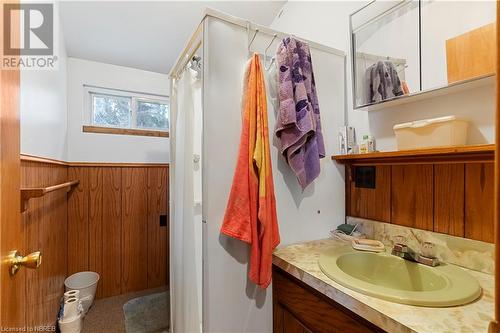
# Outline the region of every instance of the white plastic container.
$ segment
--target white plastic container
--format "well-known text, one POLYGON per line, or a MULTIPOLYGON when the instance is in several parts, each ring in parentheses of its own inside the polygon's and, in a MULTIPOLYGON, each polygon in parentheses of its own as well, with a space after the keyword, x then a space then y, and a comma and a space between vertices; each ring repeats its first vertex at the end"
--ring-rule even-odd
POLYGON ((469 122, 465 119, 459 118, 455 116, 447 116, 443 117, 416 121, 398 124, 393 127, 396 137, 398 150, 404 150, 421 148, 455 146, 465 145, 467 141, 467 133, 469 122))
POLYGON ((72 318, 68 320, 59 320, 59 326, 61 333, 80 333, 82 330, 82 323, 83 319, 82 315, 78 315, 78 316, 72 318))
POLYGON ((86 271, 76 273, 68 277, 65 282, 66 291, 75 290, 79 290, 79 294, 80 300, 82 304, 84 312, 82 313, 86 314, 93 302, 95 295, 97 286, 99 279, 99 274, 94 272, 86 271))
POLYGON ((62 320, 64 321, 68 321, 73 319, 78 316, 82 314, 82 308, 81 301, 73 297, 66 300, 64 303, 62 320))

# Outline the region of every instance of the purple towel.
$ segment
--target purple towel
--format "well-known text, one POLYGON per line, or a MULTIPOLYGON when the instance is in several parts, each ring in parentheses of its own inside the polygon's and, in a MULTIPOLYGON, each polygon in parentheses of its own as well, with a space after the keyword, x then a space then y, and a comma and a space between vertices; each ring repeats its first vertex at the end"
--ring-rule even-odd
POLYGON ((310 50, 308 44, 289 37, 283 40, 277 51, 277 62, 279 69, 279 108, 275 130, 280 151, 295 174, 303 190, 320 174, 320 158, 326 157, 323 138, 321 130, 320 113, 313 72, 310 50))

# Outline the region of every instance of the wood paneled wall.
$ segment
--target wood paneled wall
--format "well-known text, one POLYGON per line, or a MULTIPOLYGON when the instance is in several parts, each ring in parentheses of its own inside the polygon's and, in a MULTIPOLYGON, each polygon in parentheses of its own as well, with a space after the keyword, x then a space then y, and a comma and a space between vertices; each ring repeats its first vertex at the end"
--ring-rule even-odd
POLYGON ((167 226, 160 226, 160 215, 168 215, 168 167, 130 167, 84 166, 82 167, 69 167, 69 179, 80 179, 80 183, 70 194, 68 202, 68 274, 85 270, 97 271, 102 276, 97 293, 97 297, 107 297, 127 292, 162 286, 168 284, 168 243, 167 226))
POLYGON ((444 233, 456 236, 489 242, 493 242, 493 163, 459 163, 453 164, 393 165, 384 165, 376 166, 376 184, 375 189, 357 188, 352 175, 354 169, 346 167, 346 212, 348 216, 360 217, 421 229, 444 233))
MULTIPOLYGON (((30 200, 28 209, 22 215, 22 222, 26 231, 26 254, 36 251, 42 251, 42 265, 36 270, 25 269, 26 279, 26 312, 27 326, 33 327, 44 324, 54 324, 58 310, 60 298, 64 290, 64 282, 67 272, 67 195, 65 191, 56 191, 39 198, 34 198, 30 200)), ((68 171, 66 166, 48 163, 21 161, 21 187, 42 187, 65 182, 68 176, 68 171)))
POLYGON ((168 166, 146 165, 97 165, 74 167, 62 162, 33 158, 23 158, 21 164, 21 187, 43 187, 77 179, 81 183, 69 192, 56 191, 39 198, 30 199, 28 208, 22 215, 26 236, 25 252, 42 251, 42 265, 36 270, 25 270, 27 280, 26 295, 26 315, 28 327, 43 324, 53 324, 59 307, 59 301, 64 289, 64 279, 76 271, 93 270, 101 275, 98 290, 98 297, 106 297, 131 291, 168 285, 168 226, 160 226, 160 215, 168 215, 168 166))

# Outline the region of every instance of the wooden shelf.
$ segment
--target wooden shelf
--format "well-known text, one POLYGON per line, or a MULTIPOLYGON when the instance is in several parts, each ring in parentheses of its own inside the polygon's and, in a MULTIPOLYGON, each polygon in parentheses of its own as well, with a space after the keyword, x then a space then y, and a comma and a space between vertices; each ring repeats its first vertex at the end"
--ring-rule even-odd
POLYGON ((371 165, 394 164, 404 164, 449 163, 494 162, 495 144, 488 144, 486 145, 479 145, 448 147, 431 148, 421 149, 384 152, 379 152, 364 154, 335 155, 331 158, 341 164, 358 165, 371 165))
POLYGON ((72 187, 79 184, 78 180, 67 182, 64 183, 47 187, 31 188, 21 188, 21 213, 28 209, 28 203, 29 199, 43 196, 48 193, 62 189, 65 189, 68 193, 72 187))

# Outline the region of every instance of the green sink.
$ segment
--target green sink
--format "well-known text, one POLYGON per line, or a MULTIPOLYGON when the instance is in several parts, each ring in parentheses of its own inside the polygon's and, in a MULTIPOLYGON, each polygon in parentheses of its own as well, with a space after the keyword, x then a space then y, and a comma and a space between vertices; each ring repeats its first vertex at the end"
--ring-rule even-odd
POLYGON ((436 307, 444 307, 461 305, 472 302, 481 295, 481 289, 477 281, 465 271, 456 266, 443 264, 436 267, 430 267, 416 263, 385 253, 379 253, 363 252, 354 250, 349 246, 326 250, 319 258, 319 265, 321 269, 329 278, 346 287, 364 294, 399 303, 419 306, 436 307))

